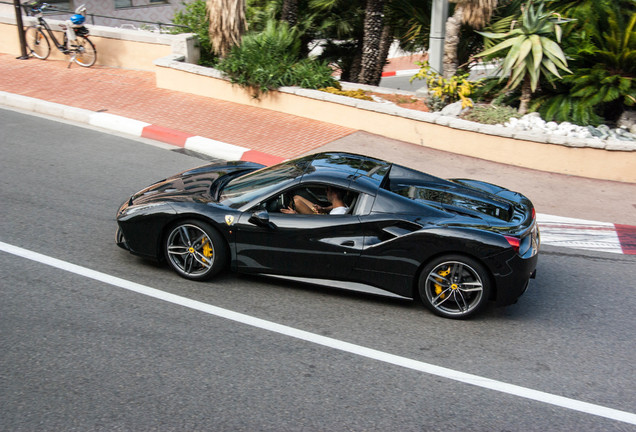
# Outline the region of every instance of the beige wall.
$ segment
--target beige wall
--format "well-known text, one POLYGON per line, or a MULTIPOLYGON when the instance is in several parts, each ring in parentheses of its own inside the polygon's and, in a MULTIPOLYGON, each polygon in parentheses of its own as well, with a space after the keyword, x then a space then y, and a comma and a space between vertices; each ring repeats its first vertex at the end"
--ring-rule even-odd
POLYGON ((149 43, 128 41, 102 37, 91 35, 90 37, 96 46, 98 52, 97 63, 101 65, 130 69, 153 70, 152 63, 155 58, 172 54, 170 45, 162 45, 149 43))
MULTIPOLYGON (((198 50, 195 36, 186 34, 176 35, 161 35, 142 31, 118 29, 107 27, 88 25, 91 41, 95 44, 97 52, 97 64, 100 65, 133 69, 154 70, 153 60, 170 55, 182 56, 195 63, 198 59, 198 50)), ((5 53, 20 56, 20 46, 18 33, 15 24, 15 17, 0 14, 0 51, 5 53)), ((59 28, 60 20, 46 19, 61 43, 63 36, 59 28)), ((69 58, 51 45, 51 59, 62 60, 69 58)), ((25 18, 25 26, 34 22, 33 18, 25 18)))
POLYGON ((281 92, 271 92, 256 100, 249 92, 224 80, 159 65, 156 71, 158 87, 231 101, 327 122, 437 149, 517 166, 558 173, 608 180, 636 183, 636 151, 611 151, 593 148, 576 148, 478 133, 366 110, 344 105, 281 92))
POLYGON ((0 50, 4 53, 12 54, 17 56, 20 55, 20 51, 19 38, 17 30, 15 25, 6 23, 0 22, 0 50))
MULTIPOLYGON (((160 57, 170 55, 172 51, 170 45, 163 45, 139 42, 134 42, 109 38, 101 37, 92 34, 90 37, 91 41, 95 44, 98 55, 96 64, 123 68, 147 70, 153 70, 153 60, 160 57)), ((0 38, 2 46, 1 51, 7 53, 17 56, 20 55, 19 37, 15 26, 0 23, 0 38)), ((69 58, 51 44, 51 53, 49 58, 53 60, 64 60, 69 58)), ((61 31, 54 31, 56 37, 60 43, 63 39, 63 35, 61 31)))

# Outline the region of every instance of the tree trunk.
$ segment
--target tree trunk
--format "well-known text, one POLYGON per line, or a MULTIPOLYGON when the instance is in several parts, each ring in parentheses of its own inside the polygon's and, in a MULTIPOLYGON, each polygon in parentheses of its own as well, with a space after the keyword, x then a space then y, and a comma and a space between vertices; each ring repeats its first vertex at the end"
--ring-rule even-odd
POLYGON ((390 26, 384 25, 382 32, 379 49, 379 53, 378 60, 376 63, 376 68, 375 75, 378 79, 378 86, 382 77, 382 73, 388 57, 389 52, 393 39, 390 26))
POLYGON ((378 85, 381 77, 381 69, 378 68, 378 64, 380 52, 380 44, 383 28, 383 20, 384 0, 367 0, 365 13, 361 68, 358 82, 363 84, 374 85, 378 85))
POLYGON ((520 102, 519 108, 518 110, 519 114, 526 115, 528 108, 531 98, 532 94, 531 79, 529 74, 525 76, 522 84, 520 102))
POLYGON ((456 7, 452 16, 448 18, 446 25, 446 33, 444 45, 443 66, 443 76, 448 79, 456 73, 458 65, 458 57, 457 52, 460 36, 461 25, 463 16, 463 6, 458 4, 456 7))
POLYGON ((209 33, 213 51, 221 58, 225 57, 229 52, 232 47, 240 44, 242 36, 246 29, 245 6, 245 0, 207 0, 206 5, 206 11, 209 22, 209 33))
POLYGON ((287 22, 290 28, 296 26, 298 19, 298 0, 284 0, 282 9, 281 20, 287 22))
POLYGON ((359 83, 359 80, 361 68, 362 55, 361 50, 358 49, 352 57, 351 61, 346 71, 343 71, 343 74, 341 75, 341 79, 348 82, 359 83))

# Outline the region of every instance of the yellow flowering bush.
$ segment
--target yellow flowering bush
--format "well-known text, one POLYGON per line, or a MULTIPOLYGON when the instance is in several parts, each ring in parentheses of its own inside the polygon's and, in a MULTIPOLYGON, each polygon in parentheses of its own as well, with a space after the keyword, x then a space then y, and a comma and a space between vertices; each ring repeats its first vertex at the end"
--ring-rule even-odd
POLYGON ((468 74, 459 75, 455 75, 448 79, 444 78, 443 76, 432 70, 427 61, 418 63, 420 69, 410 80, 411 82, 417 79, 426 81, 429 91, 445 105, 458 101, 462 102, 462 108, 473 107, 473 102, 470 97, 478 84, 468 80, 468 74))
POLYGON ((351 97, 363 100, 374 100, 365 91, 361 89, 353 90, 342 90, 335 87, 326 87, 319 90, 322 91, 333 94, 344 96, 351 97))

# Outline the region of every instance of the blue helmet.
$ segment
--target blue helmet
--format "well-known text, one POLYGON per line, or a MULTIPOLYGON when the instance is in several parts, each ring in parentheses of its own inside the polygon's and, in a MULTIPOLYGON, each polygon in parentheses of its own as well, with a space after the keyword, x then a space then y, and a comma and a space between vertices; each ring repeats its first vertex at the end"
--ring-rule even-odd
POLYGON ((70 17, 70 21, 74 24, 76 25, 80 25, 84 23, 85 22, 85 18, 83 15, 79 14, 75 14, 70 17))

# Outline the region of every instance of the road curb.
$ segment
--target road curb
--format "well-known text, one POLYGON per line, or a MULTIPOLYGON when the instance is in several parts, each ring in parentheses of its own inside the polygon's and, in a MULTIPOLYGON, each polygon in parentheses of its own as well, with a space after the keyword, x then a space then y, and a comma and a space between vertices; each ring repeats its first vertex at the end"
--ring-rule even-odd
POLYGON ((284 158, 243 147, 230 144, 172 129, 108 113, 92 111, 68 106, 35 98, 0 91, 0 104, 10 107, 33 112, 93 126, 138 138, 147 138, 190 150, 218 159, 233 160, 240 160, 258 163, 269 166, 283 161, 284 158))
POLYGON ((416 74, 421 70, 419 69, 410 69, 408 70, 400 70, 383 72, 381 77, 407 76, 412 76, 416 74))
POLYGON ((563 247, 629 255, 636 255, 636 226, 632 226, 556 216, 541 214, 537 214, 537 221, 540 228, 541 244, 563 247))

